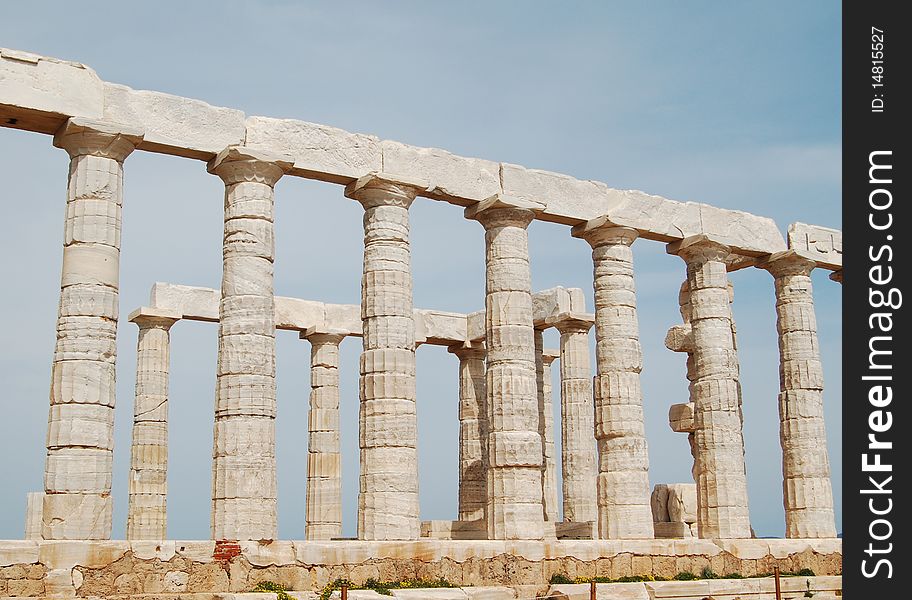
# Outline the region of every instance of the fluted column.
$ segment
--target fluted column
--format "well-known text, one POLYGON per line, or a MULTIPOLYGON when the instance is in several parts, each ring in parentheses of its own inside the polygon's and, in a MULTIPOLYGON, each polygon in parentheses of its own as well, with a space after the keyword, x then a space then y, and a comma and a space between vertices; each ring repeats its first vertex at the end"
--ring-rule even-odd
POLYGON ((558 505, 557 480, 557 464, 554 437, 553 403, 551 366, 553 362, 559 355, 552 350, 544 350, 542 330, 536 329, 534 333, 537 384, 539 407, 539 431, 543 441, 542 492, 544 517, 546 521, 556 522, 560 518, 558 505))
POLYGON ((70 157, 60 298, 52 372, 42 515, 42 535, 44 539, 110 539, 112 524, 112 477, 116 342, 118 312, 120 243, 123 190, 123 161, 142 140, 142 133, 119 125, 71 117, 54 136, 54 145, 66 150, 70 157))
POLYGON ((774 254, 761 265, 774 276, 780 357, 780 391, 779 398, 780 438, 783 460, 783 493, 786 523, 786 538, 836 538, 836 531, 824 416, 823 391, 824 381, 821 363, 810 273, 816 266, 815 261, 794 250, 774 254))
POLYGON ((727 247, 700 234, 669 245, 667 252, 678 255, 686 261, 692 316, 694 379, 692 384, 694 407, 694 437, 697 457, 696 476, 698 503, 697 521, 700 538, 751 538, 749 518, 738 374, 738 361, 734 343, 726 262, 731 250, 727 247))
POLYGON ((344 334, 312 333, 305 337, 311 344, 311 388, 308 419, 308 449, 305 524, 305 540, 327 540, 340 537, 342 533, 340 427, 339 362, 339 345, 344 338, 344 334))
POLYGON ((158 314, 152 309, 144 309, 141 313, 131 315, 130 320, 138 325, 137 359, 129 486, 128 514, 126 536, 128 540, 167 540, 167 485, 170 328, 179 319, 179 315, 158 314))
POLYGON ((489 459, 488 480, 489 497, 487 515, 488 537, 492 539, 544 539, 544 510, 542 504, 542 474, 543 454, 536 375, 532 305, 527 229, 540 205, 496 196, 465 209, 466 217, 478 220, 486 230, 486 330, 487 350, 486 391, 489 415, 488 454, 489 459))
POLYGON ((477 343, 470 346, 462 344, 452 346, 448 349, 459 358, 459 462, 458 521, 484 520, 487 500, 486 454, 487 434, 487 413, 485 403, 485 348, 477 343))
POLYGON ((637 232, 629 228, 615 226, 605 219, 597 219, 575 227, 572 234, 586 240, 593 249, 596 355, 597 372, 594 382, 595 414, 595 433, 598 455, 597 498, 598 537, 604 539, 631 538, 647 539, 655 537, 650 502, 648 443, 645 436, 641 383, 642 355, 639 339, 636 297, 633 270, 633 255, 631 246, 637 237, 637 232))
POLYGON ((358 538, 365 540, 417 540, 420 532, 418 489, 417 420, 415 394, 415 326, 413 312, 408 210, 421 185, 381 175, 368 175, 346 187, 345 195, 360 202, 364 208, 364 252, 361 306, 363 349, 360 361, 360 433, 361 465, 358 512, 358 538))
POLYGON ((209 162, 209 171, 219 176, 225 183, 223 262, 218 343, 212 501, 212 535, 214 539, 247 540, 277 538, 275 436, 276 390, 275 385, 275 312, 273 282, 274 240, 274 186, 291 164, 274 156, 240 147, 229 147, 209 162))
POLYGON ((561 462, 562 471, 563 521, 597 523, 597 488, 596 439, 594 433, 594 409, 588 333, 593 324, 591 320, 570 317, 561 319, 553 325, 560 331, 561 428, 562 450, 561 462))

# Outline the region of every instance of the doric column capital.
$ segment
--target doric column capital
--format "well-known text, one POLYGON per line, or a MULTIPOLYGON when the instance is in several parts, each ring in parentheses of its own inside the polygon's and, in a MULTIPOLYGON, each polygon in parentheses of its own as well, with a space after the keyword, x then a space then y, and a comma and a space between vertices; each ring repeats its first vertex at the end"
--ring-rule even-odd
POLYGON ((169 330, 173 324, 182 318, 182 315, 176 312, 164 309, 146 307, 142 307, 132 312, 128 317, 128 320, 136 324, 141 330, 155 328, 169 330))
POLYGON ((558 330, 561 334, 578 333, 587 333, 592 327, 595 321, 595 316, 590 313, 582 313, 571 312, 560 314, 546 318, 545 322, 548 326, 552 326, 558 330))
POLYGON ((757 267, 761 268, 770 272, 776 278, 784 276, 799 275, 809 276, 813 270, 817 265, 816 261, 805 251, 792 249, 774 253, 757 263, 757 267))
POLYGON ((545 366, 550 366, 554 361, 560 357, 560 350, 547 348, 542 350, 542 361, 545 366))
POLYGON ((691 236, 675 242, 669 243, 666 248, 667 253, 679 256, 689 264, 701 264, 712 261, 726 262, 731 254, 731 250, 729 246, 714 240, 703 234, 691 236))
POLYGON ((308 341, 314 346, 329 344, 338 346, 348 335, 346 333, 338 332, 318 332, 308 329, 300 333, 300 338, 308 341))
POLYGON ((379 172, 375 172, 364 176, 347 185, 344 192, 345 196, 361 203, 365 209, 381 206, 396 206, 408 209, 419 192, 426 190, 430 187, 429 183, 422 180, 379 172))
POLYGON ((607 245, 620 245, 630 246, 638 237, 638 231, 629 227, 619 226, 611 222, 606 215, 574 226, 570 232, 573 237, 584 239, 594 248, 607 245))
POLYGON ((466 208, 464 212, 465 218, 479 221, 486 230, 493 228, 511 226, 526 229, 537 213, 541 212, 546 207, 539 203, 518 198, 506 196, 501 194, 497 194, 466 208))
POLYGON ((448 346, 447 351, 457 356, 460 360, 477 359, 484 359, 486 356, 486 349, 483 343, 475 342, 468 342, 464 343, 459 343, 448 346))
POLYGON ((833 272, 829 275, 829 279, 830 279, 841 284, 843 283, 843 270, 841 269, 833 272))
POLYGON ((293 166, 293 160, 289 157, 282 156, 241 146, 229 146, 217 154, 207 165, 207 171, 218 176, 228 185, 246 182, 264 183, 272 188, 282 176, 293 166))
POLYGON ((143 139, 144 134, 143 130, 121 124, 74 117, 67 120, 56 133, 53 140, 54 146, 65 149, 71 158, 78 156, 89 155, 107 158, 121 162, 140 144, 143 139))

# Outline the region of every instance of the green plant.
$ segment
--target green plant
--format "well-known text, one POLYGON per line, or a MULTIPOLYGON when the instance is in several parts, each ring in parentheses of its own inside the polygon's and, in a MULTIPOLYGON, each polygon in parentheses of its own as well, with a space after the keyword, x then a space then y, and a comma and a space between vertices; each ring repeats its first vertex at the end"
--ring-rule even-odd
POLYGON ((550 577, 549 583, 553 585, 568 584, 573 584, 574 580, 561 573, 555 573, 550 577))
POLYGON ((799 571, 794 574, 797 576, 814 576, 815 574, 813 570, 809 568, 804 568, 799 570, 799 571))
POLYGON ((701 570, 700 578, 705 579, 717 579, 718 577, 712 569, 708 565, 701 570))
POLYGON ((270 581, 264 581, 259 583, 254 587, 253 592, 266 593, 275 593, 277 597, 277 600, 294 600, 287 592, 284 586, 270 581))
POLYGON ((672 579, 679 581, 690 581, 697 580, 699 577, 691 572, 680 572, 672 579))
POLYGON ((745 577, 740 573, 733 572, 725 575, 721 578, 726 579, 742 579, 745 577))

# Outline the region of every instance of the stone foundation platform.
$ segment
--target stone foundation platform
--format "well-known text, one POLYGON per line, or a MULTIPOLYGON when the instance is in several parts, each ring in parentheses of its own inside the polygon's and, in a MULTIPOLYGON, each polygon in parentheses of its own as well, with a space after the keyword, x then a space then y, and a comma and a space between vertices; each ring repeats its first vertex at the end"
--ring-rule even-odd
POLYGON ((0 597, 103 597, 175 594, 249 592, 260 582, 271 581, 296 591, 314 591, 341 577, 360 584, 370 578, 385 581, 443 578, 458 586, 545 586, 555 573, 572 578, 602 576, 614 578, 637 575, 671 578, 680 572, 700 573, 705 567, 720 575, 734 573, 749 577, 772 572, 775 566, 792 573, 807 568, 819 576, 842 574, 842 542, 838 539, 797 540, 799 539, 689 540, 579 540, 537 541, 439 540, 395 542, 341 541, 272 541, 250 542, 178 541, 0 541, 0 597))

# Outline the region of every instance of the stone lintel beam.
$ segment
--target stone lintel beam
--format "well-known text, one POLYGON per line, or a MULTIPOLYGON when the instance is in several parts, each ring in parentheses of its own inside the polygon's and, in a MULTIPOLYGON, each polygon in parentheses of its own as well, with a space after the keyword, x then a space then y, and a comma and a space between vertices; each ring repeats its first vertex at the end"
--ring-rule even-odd
POLYGON ((797 222, 789 225, 787 235, 789 249, 805 252, 810 257, 817 263, 818 267, 835 271, 841 270, 843 265, 842 255, 843 251, 842 234, 840 230, 797 222))
POLYGON ((542 352, 542 356, 543 360, 546 365, 550 365, 555 360, 560 359, 560 353, 559 349, 553 348, 545 348, 542 352))

